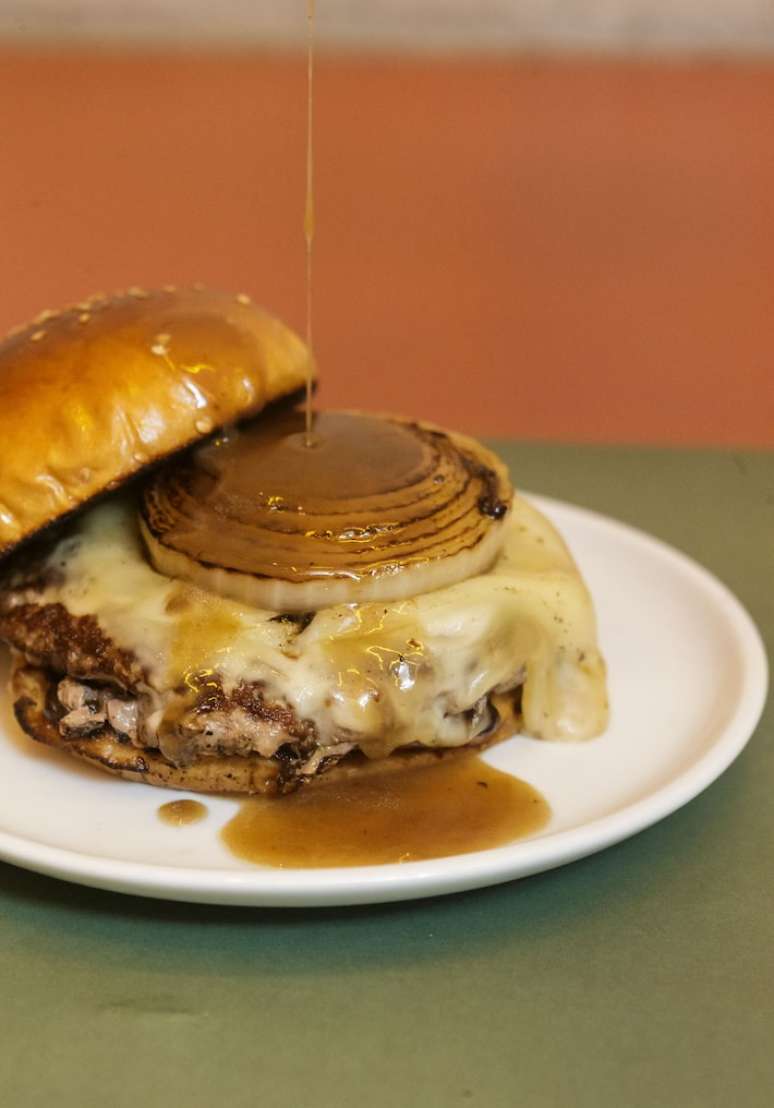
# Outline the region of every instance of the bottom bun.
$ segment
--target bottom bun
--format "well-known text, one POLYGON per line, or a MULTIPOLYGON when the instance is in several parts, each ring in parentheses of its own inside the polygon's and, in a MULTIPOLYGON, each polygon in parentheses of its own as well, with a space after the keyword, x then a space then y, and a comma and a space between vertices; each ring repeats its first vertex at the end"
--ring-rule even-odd
MULTIPOLYGON (((244 756, 206 756, 186 766, 175 766, 156 749, 140 748, 120 739, 109 726, 85 736, 64 737, 46 709, 54 695, 59 678, 44 669, 17 660, 11 680, 15 715, 20 726, 32 738, 86 762, 108 773, 133 781, 161 787, 204 793, 255 795, 285 793, 278 762, 255 754, 244 756)), ((482 740, 463 746, 443 748, 414 747, 397 750, 386 759, 372 760, 357 752, 349 754, 326 771, 303 782, 303 787, 315 787, 344 779, 428 764, 473 750, 480 750, 518 730, 518 718, 512 694, 491 697, 499 718, 496 728, 482 740)))

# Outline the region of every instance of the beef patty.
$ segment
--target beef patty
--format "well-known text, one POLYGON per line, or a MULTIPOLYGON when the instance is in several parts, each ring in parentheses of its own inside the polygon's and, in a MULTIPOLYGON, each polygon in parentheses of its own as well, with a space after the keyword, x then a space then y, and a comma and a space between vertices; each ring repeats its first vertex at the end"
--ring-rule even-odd
MULTIPOLYGON (((227 693, 216 675, 173 691, 164 698, 151 688, 137 658, 108 639, 93 616, 74 616, 61 604, 37 604, 12 591, 0 595, 0 636, 10 642, 15 656, 12 686, 16 716, 24 730, 35 739, 67 751, 115 774, 154 784, 208 792, 283 793, 328 772, 347 759, 353 766, 364 761, 352 736, 341 735, 339 742, 321 746, 313 722, 300 719, 289 705, 268 699, 259 683, 241 683, 227 693)), ((483 697, 468 715, 472 739, 478 746, 491 741, 513 721, 514 696, 483 697)), ((455 750, 435 751, 408 747, 397 762, 436 759, 455 750)))

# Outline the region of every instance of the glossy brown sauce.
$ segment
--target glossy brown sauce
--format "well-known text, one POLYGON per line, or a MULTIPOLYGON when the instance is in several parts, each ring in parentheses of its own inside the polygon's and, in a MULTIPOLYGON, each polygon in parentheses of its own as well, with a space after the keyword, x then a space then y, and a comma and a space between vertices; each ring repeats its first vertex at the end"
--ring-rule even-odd
POLYGON ((149 532, 169 550, 178 551, 206 566, 219 566, 261 578, 304 581, 336 578, 355 581, 393 575, 406 566, 442 559, 463 550, 473 550, 496 529, 502 514, 490 509, 496 487, 507 501, 512 493, 504 471, 491 468, 469 456, 469 448, 448 434, 398 419, 351 412, 322 412, 316 414, 313 446, 305 447, 303 412, 285 410, 241 428, 237 434, 207 445, 178 465, 161 471, 145 491, 142 513, 149 532))
POLYGON ((164 822, 173 826, 183 826, 198 822, 205 818, 208 813, 207 807, 201 802, 188 799, 183 799, 165 803, 158 808, 158 816, 164 822))
POLYGON ((306 249, 306 340, 308 355, 305 395, 305 446, 310 446, 312 442, 312 384, 314 364, 312 317, 312 294, 313 248, 315 224, 314 195, 313 122, 314 97, 313 92, 314 56, 315 0, 307 0, 307 139, 306 162, 306 187, 304 221, 304 233, 306 249))
POLYGON ((220 835, 235 856, 254 863, 289 868, 356 866, 414 861, 467 853, 499 846, 536 832, 546 824, 551 813, 547 801, 529 784, 492 768, 475 755, 465 753, 428 765, 373 772, 303 789, 282 799, 260 798, 247 799, 220 835))
POLYGON ((322 504, 332 510, 359 509, 358 501, 368 500, 380 493, 399 492, 435 468, 435 455, 429 442, 411 424, 373 414, 327 411, 318 414, 312 450, 303 447, 303 418, 296 411, 285 411, 241 428, 239 434, 230 441, 203 448, 198 455, 197 491, 239 511, 240 521, 256 522, 268 508, 279 525, 285 513, 310 514, 322 504))
POLYGON ((220 598, 210 596, 207 592, 177 581, 166 605, 166 612, 176 616, 168 663, 168 676, 173 685, 182 679, 190 692, 198 695, 211 681, 215 688, 214 670, 201 668, 202 658, 211 664, 217 663, 219 656, 228 652, 242 627, 234 607, 224 603, 220 598))

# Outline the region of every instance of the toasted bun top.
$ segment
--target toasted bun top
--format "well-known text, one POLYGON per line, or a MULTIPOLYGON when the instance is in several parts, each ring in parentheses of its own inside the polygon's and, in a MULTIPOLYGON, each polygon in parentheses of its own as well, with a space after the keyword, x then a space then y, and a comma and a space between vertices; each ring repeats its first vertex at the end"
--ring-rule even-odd
POLYGON ((31 325, 14 331, 0 346, 0 557, 24 539, 152 463, 203 438, 222 425, 257 412, 268 403, 298 390, 306 380, 307 354, 305 345, 281 323, 251 303, 249 298, 196 288, 149 291, 134 288, 110 297, 99 295, 61 312, 43 311, 31 325))

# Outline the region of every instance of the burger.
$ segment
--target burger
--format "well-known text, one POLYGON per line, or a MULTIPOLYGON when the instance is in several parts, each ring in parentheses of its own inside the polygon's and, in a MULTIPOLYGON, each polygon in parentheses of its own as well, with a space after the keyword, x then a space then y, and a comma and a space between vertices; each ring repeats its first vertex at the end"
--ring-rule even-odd
POLYGON ((282 794, 315 781, 367 772, 368 766, 420 762, 484 745, 517 730, 544 740, 586 739, 604 729, 607 713, 605 669, 598 647, 592 602, 571 555, 550 522, 513 490, 504 464, 479 442, 428 423, 360 412, 320 412, 309 427, 299 403, 311 359, 302 341, 248 299, 197 287, 97 296, 61 312, 46 312, 0 344, 0 635, 12 648, 11 696, 20 726, 33 738, 126 779, 201 792, 282 794))

